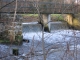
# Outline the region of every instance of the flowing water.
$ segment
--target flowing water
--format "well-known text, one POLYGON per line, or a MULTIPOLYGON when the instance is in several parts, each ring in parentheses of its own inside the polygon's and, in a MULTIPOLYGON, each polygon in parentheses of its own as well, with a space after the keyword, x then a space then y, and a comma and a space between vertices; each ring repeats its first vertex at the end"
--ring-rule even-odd
POLYGON ((22 32, 25 33, 38 32, 42 31, 42 28, 40 24, 31 24, 33 23, 29 24, 25 24, 23 23, 22 27, 23 25, 22 30, 22 32))
MULTIPOLYGON (((23 34, 25 32, 29 32, 27 33, 32 32, 38 32, 42 31, 42 27, 41 24, 35 23, 23 23, 23 29, 22 27, 23 30, 23 34)), ((63 22, 50 22, 50 29, 51 31, 58 30, 68 29, 67 23, 63 22)))
POLYGON ((51 22, 51 31, 57 30, 61 30, 68 29, 68 27, 66 22, 51 22))
MULTIPOLYGON (((36 60, 40 59, 38 60, 43 60, 42 54, 43 56, 42 45, 41 38, 42 30, 42 26, 40 24, 34 23, 23 23, 22 25, 23 27, 22 28, 23 38, 27 40, 29 37, 30 42, 29 43, 25 42, 24 41, 22 45, 8 45, 0 44, 0 50, 1 48, 0 53, 0 59, 3 60, 13 60, 11 59, 16 60, 26 60, 27 58, 26 56, 28 55, 28 57, 30 60, 33 59, 31 60, 36 60), (13 50, 14 48, 18 48, 19 50, 19 55, 18 56, 14 56, 12 52, 12 48, 13 50), (35 57, 33 58, 35 59, 31 58, 30 58, 33 54, 34 56, 34 54, 30 53, 33 52, 35 51, 35 57), (36 55, 38 58, 38 59, 36 59, 36 55), (35 37, 36 36, 38 37, 35 37)), ((67 24, 65 24, 61 22, 56 22, 54 23, 55 22, 51 23, 51 33, 52 33, 57 30, 62 30, 66 29, 67 30, 68 29, 67 24)), ((52 41, 52 43, 49 43, 49 41, 47 43, 45 42, 45 49, 48 50, 48 48, 53 47, 53 49, 58 49, 62 47, 63 47, 62 42, 61 44, 57 43, 59 44, 54 43, 54 45, 52 41)), ((51 60, 56 58, 58 60, 60 59, 55 57, 57 57, 57 55, 55 56, 54 57, 55 53, 53 53, 53 55, 48 56, 47 60, 51 60)), ((45 34, 46 32, 44 34, 46 35, 46 36, 46 38, 45 38, 44 38, 46 42, 46 39, 48 39, 49 37, 49 35, 50 33, 45 34), (47 35, 48 35, 48 38, 47 36, 47 35)), ((58 50, 57 54, 63 54, 63 52, 59 51, 58 50)), ((49 39, 50 40, 52 39, 49 39)))

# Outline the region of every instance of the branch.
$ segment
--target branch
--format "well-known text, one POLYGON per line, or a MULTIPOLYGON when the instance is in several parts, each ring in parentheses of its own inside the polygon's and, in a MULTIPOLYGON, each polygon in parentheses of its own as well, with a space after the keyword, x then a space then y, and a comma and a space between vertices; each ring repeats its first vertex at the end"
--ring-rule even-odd
POLYGON ((13 21, 15 21, 17 9, 17 0, 16 0, 15 9, 13 21))
POLYGON ((15 1, 12 1, 1 7, 0 10, 7 6, 8 5, 9 5, 17 0, 13 0, 15 1))

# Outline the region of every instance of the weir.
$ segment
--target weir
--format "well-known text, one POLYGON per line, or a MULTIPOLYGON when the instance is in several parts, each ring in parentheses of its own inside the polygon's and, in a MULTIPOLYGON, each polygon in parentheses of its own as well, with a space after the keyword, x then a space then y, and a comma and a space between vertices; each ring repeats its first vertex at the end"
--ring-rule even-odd
MULTIPOLYGON (((35 14, 33 13, 38 14, 40 14, 41 15, 40 20, 40 21, 42 25, 43 27, 44 25, 44 31, 50 31, 50 23, 49 23, 51 19, 50 14, 75 14, 80 12, 80 8, 79 10, 80 6, 78 3, 80 2, 75 3, 75 0, 74 1, 72 0, 69 1, 65 0, 59 0, 61 1, 57 0, 43 0, 45 1, 41 0, 36 1, 38 0, 17 0, 17 12, 15 13, 20 14, 35 14)), ((0 13, 3 14, 1 13, 6 13, 13 14, 14 12, 16 1, 14 0, 3 0, 5 1, 1 0, 0 1, 0 13)), ((70 15, 67 17, 68 18, 70 15)), ((70 20, 72 19, 67 19, 70 20)))
MULTIPOLYGON (((72 14, 76 14, 80 12, 80 4, 78 4, 79 2, 76 3, 75 1, 77 0, 72 1, 74 0, 66 1, 68 0, 43 0, 45 1, 41 0, 17 0, 17 9, 16 13, 19 14, 34 14, 34 13, 36 14, 40 14, 41 18, 40 16, 40 22, 44 28, 44 31, 46 31, 50 32, 51 27, 50 26, 50 22, 51 18, 50 14, 72 14)), ((14 10, 16 5, 14 4, 16 4, 16 0, 0 0, 0 14, 7 13, 12 14, 16 11, 14 10)), ((70 16, 72 15, 68 15, 67 18, 68 22, 70 22, 74 19, 70 16)), ((71 24, 73 23, 69 23, 71 24)))
POLYGON ((38 24, 33 22, 33 23, 22 23, 22 33, 41 32, 42 30, 41 24, 38 24), (34 24, 33 24, 34 23, 34 24))
POLYGON ((40 19, 39 23, 41 23, 41 24, 44 29, 44 31, 50 32, 50 24, 51 18, 51 14, 40 14, 39 18, 40 17, 39 21, 40 19))

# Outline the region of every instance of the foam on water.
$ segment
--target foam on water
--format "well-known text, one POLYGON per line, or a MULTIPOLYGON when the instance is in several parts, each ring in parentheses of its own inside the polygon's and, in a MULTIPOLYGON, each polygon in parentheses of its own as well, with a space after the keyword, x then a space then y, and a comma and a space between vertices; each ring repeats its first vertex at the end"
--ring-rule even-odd
MULTIPOLYGON (((63 29, 59 29, 59 27, 57 28, 58 27, 54 27, 58 30, 56 30, 52 29, 54 30, 50 29, 54 32, 48 33, 49 32, 44 32, 44 41, 48 43, 53 43, 62 42, 66 42, 72 39, 73 40, 74 35, 75 37, 79 37, 80 35, 80 31, 76 30, 71 30, 63 28, 65 29, 61 30, 63 29)), ((42 28, 40 24, 31 24, 27 23, 29 24, 23 24, 23 32, 22 36, 23 34, 23 39, 34 40, 32 39, 40 41, 42 40, 42 28)), ((63 25, 60 21, 59 24, 61 24, 61 27, 63 25)), ((54 24, 51 26, 54 26, 55 22, 54 24)), ((57 24, 58 24, 59 23, 57 23, 57 24)), ((55 26, 56 26, 56 25, 55 24, 55 26)))

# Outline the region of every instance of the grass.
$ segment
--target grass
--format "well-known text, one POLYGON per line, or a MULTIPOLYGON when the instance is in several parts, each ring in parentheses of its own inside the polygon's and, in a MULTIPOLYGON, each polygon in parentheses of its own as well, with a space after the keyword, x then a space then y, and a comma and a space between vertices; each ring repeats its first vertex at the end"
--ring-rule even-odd
POLYGON ((57 21, 63 21, 64 19, 62 15, 60 14, 51 14, 51 18, 57 21))
POLYGON ((0 40, 0 43, 3 44, 8 44, 19 45, 23 43, 21 42, 17 42, 19 41, 12 42, 8 40, 0 40))
POLYGON ((0 39, 0 43, 5 44, 12 44, 10 43, 17 45, 22 43, 22 36, 15 36, 15 41, 14 42, 9 40, 10 39, 0 39))
MULTIPOLYGON (((51 20, 54 21, 64 21, 64 19, 62 15, 60 14, 51 14, 51 20)), ((29 20, 32 18, 38 18, 38 14, 21 14, 22 16, 27 18, 27 17, 31 18, 29 20)))
MULTIPOLYGON (((55 17, 60 19, 64 19, 63 18, 61 14, 51 14, 51 17, 54 17, 55 19, 55 17)), ((23 16, 29 16, 30 17, 31 16, 38 17, 38 14, 20 14, 23 16)))
POLYGON ((9 40, 5 39, 6 40, 0 39, 0 43, 6 44, 11 43, 9 40))
POLYGON ((20 14, 23 16, 29 16, 30 17, 31 16, 38 17, 38 14, 20 14))

